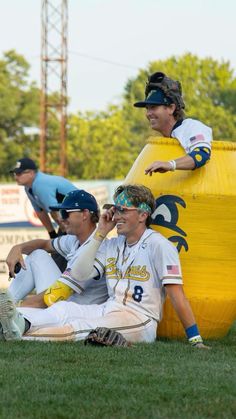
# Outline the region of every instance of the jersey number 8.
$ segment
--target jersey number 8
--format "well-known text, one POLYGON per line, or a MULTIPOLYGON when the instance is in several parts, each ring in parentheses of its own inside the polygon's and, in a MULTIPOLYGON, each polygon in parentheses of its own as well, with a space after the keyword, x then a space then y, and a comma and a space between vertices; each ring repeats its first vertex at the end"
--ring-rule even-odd
POLYGON ((141 302, 142 298, 142 296, 143 292, 144 292, 142 287, 140 286, 135 286, 134 289, 134 293, 132 294, 132 298, 137 302, 141 302))

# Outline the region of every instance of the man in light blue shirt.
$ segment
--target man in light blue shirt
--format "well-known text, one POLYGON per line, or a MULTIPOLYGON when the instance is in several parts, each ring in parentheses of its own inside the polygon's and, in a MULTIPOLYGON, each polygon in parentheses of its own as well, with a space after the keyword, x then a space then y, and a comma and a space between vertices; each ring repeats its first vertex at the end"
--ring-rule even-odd
POLYGON ((46 174, 38 170, 36 163, 31 158, 25 157, 18 160, 15 165, 10 171, 14 176, 17 184, 25 187, 25 191, 38 217, 46 229, 51 239, 64 232, 64 227, 58 211, 51 211, 50 207, 56 206, 62 202, 66 194, 77 189, 70 181, 60 176, 46 174), (59 226, 58 232, 55 231, 53 221, 59 226))

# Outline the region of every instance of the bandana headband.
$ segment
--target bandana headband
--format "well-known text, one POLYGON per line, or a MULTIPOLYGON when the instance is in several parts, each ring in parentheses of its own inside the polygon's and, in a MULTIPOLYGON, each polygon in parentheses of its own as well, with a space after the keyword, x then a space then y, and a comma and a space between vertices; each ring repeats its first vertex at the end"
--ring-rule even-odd
MULTIPOLYGON (((115 205, 119 205, 127 207, 127 208, 134 207, 134 206, 130 199, 124 190, 116 197, 115 201, 115 205)), ((151 214, 152 212, 152 211, 149 205, 144 202, 142 202, 135 208, 137 208, 143 211, 147 212, 151 214)))

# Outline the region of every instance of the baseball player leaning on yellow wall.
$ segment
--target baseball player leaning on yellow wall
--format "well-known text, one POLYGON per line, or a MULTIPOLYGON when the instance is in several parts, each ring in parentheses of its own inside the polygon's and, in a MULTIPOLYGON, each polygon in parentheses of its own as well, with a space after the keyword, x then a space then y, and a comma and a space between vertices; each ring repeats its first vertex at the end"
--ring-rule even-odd
POLYGON ((211 153, 212 129, 201 122, 197 120, 185 117, 184 111, 185 105, 182 96, 182 90, 180 82, 171 79, 161 72, 156 72, 149 77, 146 84, 145 95, 145 100, 137 102, 133 106, 140 108, 146 108, 146 115, 152 129, 159 132, 165 137, 169 137, 176 138, 184 150, 186 154, 179 158, 168 161, 155 161, 146 168, 145 174, 151 175, 156 172, 163 173, 176 170, 191 170, 196 169, 204 165, 209 161, 211 153))
POLYGON ((78 340, 85 339, 91 330, 97 327, 107 327, 120 332, 130 342, 153 342, 156 338, 156 329, 161 318, 164 299, 166 294, 169 296, 175 310, 185 329, 189 342, 196 347, 206 348, 199 333, 192 310, 183 290, 180 264, 177 250, 165 237, 149 228, 151 220, 151 214, 155 208, 155 200, 150 190, 144 186, 132 185, 125 185, 117 188, 114 198, 115 203, 100 218, 97 230, 81 251, 72 267, 71 274, 74 279, 79 278, 81 284, 93 276, 102 277, 105 273, 109 297, 105 303, 100 305, 80 305, 65 301, 59 302, 44 310, 37 310, 29 308, 19 308, 17 312, 8 294, 0 293, 0 321, 2 325, 5 339, 14 339, 14 335, 18 337, 28 330, 25 339, 42 340, 78 340), (104 240, 107 234, 116 226, 119 237, 108 240, 104 240))

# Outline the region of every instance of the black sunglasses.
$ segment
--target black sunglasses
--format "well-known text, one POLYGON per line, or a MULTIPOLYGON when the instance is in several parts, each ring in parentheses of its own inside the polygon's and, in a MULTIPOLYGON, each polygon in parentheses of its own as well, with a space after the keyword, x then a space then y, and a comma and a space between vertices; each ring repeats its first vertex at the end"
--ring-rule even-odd
POLYGON ((78 209, 72 209, 68 210, 62 209, 59 211, 62 219, 65 220, 69 218, 69 214, 72 212, 81 212, 84 210, 78 209))

